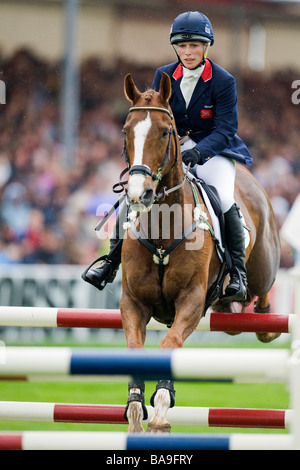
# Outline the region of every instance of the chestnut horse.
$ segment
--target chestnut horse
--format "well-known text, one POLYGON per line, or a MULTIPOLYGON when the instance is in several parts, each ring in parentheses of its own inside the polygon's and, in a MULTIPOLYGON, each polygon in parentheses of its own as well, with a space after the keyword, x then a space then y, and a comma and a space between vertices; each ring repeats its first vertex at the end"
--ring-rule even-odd
MULTIPOLYGON (((151 317, 171 327, 160 343, 160 348, 181 348, 185 340, 196 328, 207 307, 206 298, 208 290, 218 278, 221 264, 211 232, 203 229, 211 226, 211 220, 200 194, 195 198, 195 193, 184 172, 177 133, 169 102, 171 91, 170 78, 165 73, 161 80, 159 92, 151 90, 140 93, 129 73, 124 80, 125 95, 132 104, 124 126, 124 150, 129 168, 127 195, 128 204, 141 215, 128 229, 122 248, 122 296, 120 306, 122 321, 128 348, 143 348, 146 335, 146 326, 151 317), (161 222, 154 239, 151 223, 151 215, 155 207, 164 207, 181 207, 175 218, 169 217, 170 232, 168 236, 163 236, 161 222), (176 244, 175 223, 181 222, 183 227, 188 227, 191 220, 189 235, 176 244), (197 201, 202 211, 202 224, 195 228, 192 215, 197 201), (169 256, 164 257, 164 249, 169 256), (145 237, 138 237, 142 232, 145 237), (145 220, 147 227, 143 227, 145 220)), ((250 241, 246 250, 246 262, 248 282, 248 298, 240 310, 256 296, 255 312, 270 312, 269 292, 274 282, 279 265, 280 249, 278 230, 270 202, 265 192, 246 168, 237 163, 235 197, 249 229, 250 241)), ((159 381, 151 401, 154 407, 154 415, 148 425, 148 431, 157 432, 171 430, 166 414, 169 407, 174 405, 174 390, 172 381, 159 381)), ((142 420, 146 412, 144 401, 144 383, 140 381, 130 382, 126 415, 129 422, 129 431, 143 431, 142 420)), ((218 298, 212 307, 216 311, 233 311, 233 306, 218 298)), ((263 342, 271 341, 280 335, 272 333, 257 333, 258 339, 263 342)))

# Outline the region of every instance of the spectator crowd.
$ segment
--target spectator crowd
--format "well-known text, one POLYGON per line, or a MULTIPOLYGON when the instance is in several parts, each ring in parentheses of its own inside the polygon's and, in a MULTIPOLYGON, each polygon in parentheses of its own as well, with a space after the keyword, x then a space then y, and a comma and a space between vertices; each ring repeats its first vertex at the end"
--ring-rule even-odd
MULTIPOLYGON (((62 115, 61 111, 62 63, 51 63, 26 49, 17 51, 9 58, 0 58, 0 79, 4 81, 6 88, 6 104, 0 104, 0 263, 5 264, 13 263, 76 264, 88 265, 94 258, 106 252, 108 240, 99 240, 94 229, 98 221, 97 210, 102 204, 113 204, 119 196, 111 191, 125 165, 121 156, 123 143, 121 130, 129 107, 122 92, 124 76, 130 72, 141 90, 151 85, 154 69, 120 61, 110 68, 103 66, 98 58, 90 58, 80 64, 79 83, 80 100, 77 139, 71 164, 66 163, 62 141, 62 115)), ((255 161, 250 170, 263 186, 271 200, 279 225, 282 225, 300 189, 300 138, 299 107, 292 102, 292 83, 299 78, 295 72, 286 70, 267 77, 262 74, 243 73, 238 77, 239 103, 239 136, 247 143, 255 161)), ((281 265, 286 268, 294 264, 290 248, 283 241, 281 265)))

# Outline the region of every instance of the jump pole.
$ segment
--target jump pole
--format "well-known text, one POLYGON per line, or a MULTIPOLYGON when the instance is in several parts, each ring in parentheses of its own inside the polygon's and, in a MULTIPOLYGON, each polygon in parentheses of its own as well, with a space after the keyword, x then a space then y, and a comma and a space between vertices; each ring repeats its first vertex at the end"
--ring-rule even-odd
POLYGON ((175 450, 238 450, 290 450, 292 439, 290 435, 286 434, 215 434, 180 433, 172 434, 147 434, 119 432, 77 431, 26 431, 22 432, 0 432, 0 450, 115 450, 175 450))
MULTIPOLYGON (((100 405, 92 404, 75 404, 57 403, 0 401, 0 420, 14 420, 82 423, 129 424, 124 417, 125 405, 120 405, 104 404, 100 405)), ((265 409, 256 409, 192 407, 177 407, 168 410, 167 416, 172 426, 178 425, 212 427, 266 428, 279 429, 289 429, 291 420, 293 414, 293 410, 265 409)), ((154 408, 147 405, 148 415, 148 419, 143 421, 146 423, 151 419, 154 413, 154 408)))
MULTIPOLYGON (((293 450, 300 450, 300 246, 297 249, 297 265, 291 270, 291 274, 294 278, 295 282, 295 316, 296 320, 295 325, 294 332, 292 336, 291 355, 289 363, 290 371, 290 381, 291 405, 294 409, 294 417, 293 415, 291 430, 293 438, 293 450)), ((300 203, 300 199, 298 196, 298 208, 300 203)))
POLYGON ((102 375, 109 376, 113 375, 128 376, 150 380, 159 380, 164 379, 181 381, 192 380, 215 379, 230 380, 236 378, 254 381, 262 381, 282 383, 288 383, 288 367, 289 351, 282 349, 240 349, 188 348, 162 351, 158 350, 90 349, 58 347, 5 347, 3 357, 0 366, 0 376, 11 377, 38 375, 89 375, 93 376, 102 375))
MULTIPOLYGON (((122 329, 122 323, 120 309, 87 309, 65 308, 19 307, 4 306, 0 306, 0 326, 41 327, 55 327, 74 328, 78 327, 89 328, 99 328, 122 329)), ((294 315, 269 314, 253 313, 226 313, 208 312, 204 318, 202 318, 197 327, 196 331, 215 331, 250 332, 271 332, 292 333, 294 325, 295 319, 294 315)), ((147 330, 167 330, 167 326, 160 323, 152 318, 147 326, 147 330)))

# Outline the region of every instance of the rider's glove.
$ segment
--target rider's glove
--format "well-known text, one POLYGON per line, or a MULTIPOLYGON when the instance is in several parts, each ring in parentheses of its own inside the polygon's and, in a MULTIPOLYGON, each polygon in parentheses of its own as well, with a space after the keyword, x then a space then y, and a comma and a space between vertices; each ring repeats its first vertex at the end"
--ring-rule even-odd
POLYGON ((184 164, 188 166, 190 163, 192 168, 193 167, 197 164, 201 165, 203 164, 200 152, 195 148, 184 151, 182 154, 182 159, 184 164))

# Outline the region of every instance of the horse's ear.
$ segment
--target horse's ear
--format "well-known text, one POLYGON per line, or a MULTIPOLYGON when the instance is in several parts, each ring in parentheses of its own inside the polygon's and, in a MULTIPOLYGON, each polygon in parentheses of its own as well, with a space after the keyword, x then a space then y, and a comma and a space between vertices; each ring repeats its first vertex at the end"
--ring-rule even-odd
POLYGON ((168 102, 171 95, 172 90, 171 85, 171 81, 169 76, 167 73, 163 72, 162 77, 160 82, 160 86, 159 93, 162 99, 166 102, 168 102))
POLYGON ((124 89, 125 95, 128 100, 129 101, 133 103, 137 101, 137 100, 141 95, 140 91, 139 91, 134 82, 131 76, 131 74, 127 74, 124 80, 124 89))

